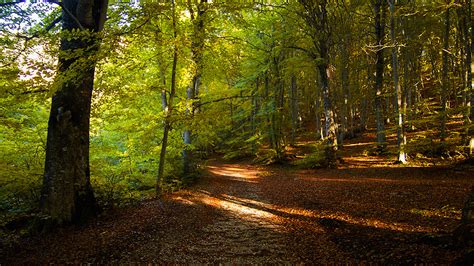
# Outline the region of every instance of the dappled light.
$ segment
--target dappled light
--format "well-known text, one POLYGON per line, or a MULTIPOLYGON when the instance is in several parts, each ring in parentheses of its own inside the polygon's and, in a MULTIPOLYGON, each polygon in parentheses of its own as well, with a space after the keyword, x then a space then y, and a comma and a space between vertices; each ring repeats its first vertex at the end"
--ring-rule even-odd
POLYGON ((209 171, 210 172, 214 174, 222 176, 226 176, 230 178, 236 178, 236 180, 239 180, 245 182, 256 182, 258 171, 254 170, 244 169, 233 167, 226 165, 223 166, 219 168, 211 166, 208 167, 209 171))
POLYGON ((370 148, 373 147, 374 144, 376 144, 376 142, 363 142, 361 143, 355 143, 345 144, 346 147, 350 147, 365 146, 370 148))
MULTIPOLYGON (((255 199, 254 198, 259 198, 254 194, 250 194, 253 198, 245 198, 227 194, 214 195, 205 191, 199 191, 198 193, 186 194, 189 198, 184 202, 190 202, 208 205, 227 212, 245 221, 265 220, 269 220, 275 223, 281 223, 280 219, 301 219, 316 224, 322 219, 330 219, 356 225, 376 228, 402 232, 434 233, 440 230, 436 228, 406 223, 385 221, 372 217, 359 217, 348 214, 348 213, 317 209, 310 209, 295 207, 291 208, 263 202, 255 199)), ((258 176, 268 176, 268 174, 259 173, 259 170, 251 170, 241 168, 236 165, 231 166, 227 165, 219 165, 219 167, 215 166, 209 166, 209 172, 230 181, 234 181, 233 177, 257 179, 253 182, 261 182, 258 176)), ((390 183, 402 183, 413 182, 413 180, 404 180, 373 178, 329 178, 307 177, 298 177, 297 179, 302 181, 321 182, 333 182, 356 183, 390 183)), ((437 215, 435 211, 418 211, 412 208, 411 213, 416 213, 431 217, 437 216, 442 217, 447 216, 437 215)), ((182 201, 182 197, 175 198, 182 201)))
POLYGON ((322 182, 338 182, 359 183, 371 183, 376 182, 374 183, 381 182, 389 182, 402 183, 407 181, 393 180, 389 179, 371 178, 347 178, 343 179, 339 178, 326 178, 308 177, 304 177, 300 179, 307 181, 322 182))
POLYGON ((274 265, 474 265, 474 62, 474 31, 473 0, 443 1, 348 0, 250 1, 115 1, 81 0, 42 1, 0 0, 0 237, 0 265, 274 265))

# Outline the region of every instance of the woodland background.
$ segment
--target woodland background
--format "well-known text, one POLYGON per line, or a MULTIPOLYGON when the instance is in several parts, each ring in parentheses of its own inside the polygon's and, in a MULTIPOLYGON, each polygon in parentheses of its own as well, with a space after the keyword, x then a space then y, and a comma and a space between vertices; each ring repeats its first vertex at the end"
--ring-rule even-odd
MULTIPOLYGON (((445 1, 404 0, 340 1, 270 1, 258 2, 204 1, 110 3, 104 28, 89 34, 99 38, 100 48, 86 60, 96 62, 90 118, 90 178, 94 194, 102 208, 122 206, 154 196, 157 191, 173 191, 189 185, 198 178, 207 158, 217 155, 227 159, 252 157, 257 163, 268 164, 292 160, 290 149, 301 139, 310 141, 307 154, 295 163, 304 168, 335 167, 342 161, 337 154, 347 140, 373 131, 373 144, 364 151, 366 155, 384 155, 396 162, 410 165, 445 164, 468 159, 472 151, 474 92, 472 86, 472 54, 474 34, 471 0, 445 1)), ((0 68, 0 224, 6 226, 25 217, 41 216, 39 202, 43 181, 49 116, 52 96, 58 94, 64 84, 77 77, 86 66, 80 64, 58 75, 58 58, 85 58, 81 49, 70 50, 65 54, 60 42, 91 38, 85 29, 60 30, 65 9, 51 1, 19 4, 3 3, 0 12, 0 44, 2 48, 0 68)))

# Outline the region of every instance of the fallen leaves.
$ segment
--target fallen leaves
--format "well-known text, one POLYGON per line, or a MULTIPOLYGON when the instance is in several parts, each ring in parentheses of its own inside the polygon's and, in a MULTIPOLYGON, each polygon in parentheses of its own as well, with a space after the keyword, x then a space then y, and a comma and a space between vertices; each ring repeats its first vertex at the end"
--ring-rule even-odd
POLYGON ((254 264, 275 263, 433 263, 450 264, 461 259, 463 250, 455 245, 449 235, 459 224, 460 211, 472 180, 472 170, 460 171, 450 168, 401 167, 390 164, 385 157, 364 158, 362 145, 349 145, 345 153, 351 155, 339 169, 300 170, 284 165, 259 167, 246 162, 228 163, 212 161, 208 164, 209 172, 195 187, 165 196, 161 202, 154 200, 144 202, 137 206, 114 210, 84 228, 65 228, 49 236, 25 239, 20 245, 7 251, 1 262, 16 264, 75 263, 199 263, 254 264))

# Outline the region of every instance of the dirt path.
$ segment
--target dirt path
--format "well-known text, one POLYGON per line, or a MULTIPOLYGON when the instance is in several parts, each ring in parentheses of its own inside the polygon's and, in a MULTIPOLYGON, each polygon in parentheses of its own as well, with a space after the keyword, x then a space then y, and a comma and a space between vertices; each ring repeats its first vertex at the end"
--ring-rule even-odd
POLYGON ((162 202, 150 201, 109 213, 83 228, 65 228, 51 235, 27 239, 14 248, 8 248, 2 254, 2 264, 33 263, 112 263, 143 262, 166 263, 229 263, 233 264, 363 262, 451 263, 460 259, 463 250, 452 242, 449 233, 458 225, 461 208, 473 179, 474 173, 471 169, 445 168, 395 167, 384 158, 362 157, 360 146, 354 146, 352 153, 345 158, 346 164, 335 170, 300 170, 287 166, 260 167, 247 162, 227 163, 214 160, 207 163, 208 174, 194 187, 166 196, 162 202), (367 165, 368 160, 379 160, 375 163, 367 165))

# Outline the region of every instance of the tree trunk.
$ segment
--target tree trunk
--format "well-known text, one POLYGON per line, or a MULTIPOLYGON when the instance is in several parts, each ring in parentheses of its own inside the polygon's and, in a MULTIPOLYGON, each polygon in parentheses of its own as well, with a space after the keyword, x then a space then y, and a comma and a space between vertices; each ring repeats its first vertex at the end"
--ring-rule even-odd
MULTIPOLYGON (((466 0, 467 2, 467 12, 468 24, 471 30, 470 35, 469 41, 470 49, 469 48, 470 52, 471 63, 472 63, 472 54, 474 51, 474 24, 472 21, 472 11, 471 0, 466 0)), ((470 90, 468 93, 470 95, 468 100, 470 101, 470 106, 469 117, 471 124, 471 128, 469 132, 471 139, 474 139, 474 128, 472 128, 474 120, 474 88, 472 85, 472 81, 470 84, 469 82, 470 90)), ((472 65, 470 64, 469 66, 470 72, 469 71, 470 76, 468 77, 472 80, 472 65)))
POLYGON ((252 104, 251 123, 251 127, 252 133, 251 138, 253 139, 252 142, 252 152, 254 155, 257 151, 257 142, 255 138, 256 138, 257 132, 257 125, 258 123, 257 116, 259 109, 259 98, 258 100, 259 92, 259 78, 257 77, 255 81, 255 89, 252 95, 252 104))
POLYGON ((48 132, 46 150, 45 169, 40 204, 42 212, 50 218, 50 225, 58 224, 83 222, 88 218, 97 214, 98 209, 90 182, 89 153, 89 133, 91 102, 93 87, 95 67, 97 60, 97 54, 101 41, 97 33, 101 31, 105 20, 108 4, 106 0, 102 1, 82 0, 77 1, 66 0, 61 3, 63 7, 63 31, 78 31, 77 37, 71 38, 62 38, 59 55, 59 67, 55 83, 56 91, 53 96, 48 125, 48 132), (80 34, 88 31, 94 34, 80 34))
POLYGON ((376 0, 374 5, 375 17, 375 27, 376 41, 377 47, 376 56, 375 73, 376 73, 374 89, 375 93, 375 110, 376 116, 377 138, 377 148, 380 153, 385 152, 386 148, 386 143, 385 128, 383 110, 383 89, 384 59, 384 44, 385 14, 385 0, 376 0))
MULTIPOLYGON (((183 141, 185 145, 185 147, 182 152, 183 162, 183 174, 186 175, 190 173, 192 168, 191 163, 192 159, 191 158, 191 152, 189 148, 192 142, 191 141, 191 130, 188 126, 184 131, 183 136, 183 141)), ((193 85, 188 87, 186 91, 188 101, 192 101, 194 98, 194 94, 195 90, 194 87, 199 85, 193 85)), ((191 119, 193 119, 193 109, 192 104, 188 103, 186 109, 185 114, 191 119)), ((192 82, 195 84, 196 80, 192 82)))
POLYGON ((274 103, 269 102, 269 82, 268 73, 265 74, 264 83, 264 95, 265 107, 266 121, 267 127, 268 133, 267 131, 268 137, 268 141, 270 148, 275 148, 274 145, 275 141, 275 137, 272 118, 273 117, 274 109, 274 103))
MULTIPOLYGON (((272 131, 274 135, 273 139, 274 141, 273 147, 275 150, 279 160, 282 156, 282 136, 281 132, 282 118, 282 111, 283 103, 282 98, 283 100, 284 87, 282 79, 279 76, 279 71, 277 66, 276 71, 277 79, 276 83, 274 87, 274 100, 272 116, 272 126, 273 130, 272 131)), ((278 61, 275 60, 275 64, 278 64, 278 61)))
POLYGON ((348 133, 350 112, 351 112, 351 105, 349 102, 350 89, 349 86, 349 70, 348 61, 349 57, 348 52, 348 47, 349 37, 346 36, 341 47, 341 62, 342 66, 341 73, 341 84, 343 97, 342 110, 342 116, 340 136, 339 146, 342 147, 345 138, 347 133, 348 133))
MULTIPOLYGON (((325 117, 325 134, 326 144, 325 157, 327 166, 331 168, 336 165, 336 154, 337 146, 336 131, 336 127, 334 119, 334 114, 330 97, 329 88, 328 65, 329 57, 326 39, 321 39, 319 45, 320 51, 320 55, 323 60, 323 63, 319 63, 318 67, 321 80, 322 89, 323 97, 323 106, 325 117)), ((325 7, 323 8, 324 12, 325 12, 325 7)))
POLYGON ((321 139, 321 141, 324 137, 323 128, 321 125, 321 112, 320 114, 321 108, 321 104, 320 88, 323 86, 320 86, 320 78, 316 83, 317 87, 316 92, 315 109, 315 113, 316 131, 316 139, 321 139))
MULTIPOLYGON (((162 190, 162 182, 164 174, 164 167, 166 159, 166 154, 168 139, 169 132, 171 129, 171 117, 173 110, 173 103, 175 95, 176 87, 176 72, 178 57, 178 48, 175 43, 174 47, 172 68, 171 77, 171 86, 169 99, 167 105, 165 109, 164 128, 161 151, 160 150, 160 155, 156 185, 156 192, 157 196, 161 196, 162 190)), ((175 42, 177 38, 177 30, 175 8, 175 4, 172 0, 172 20, 174 34, 174 38, 175 42)), ((162 95, 163 98, 164 95, 164 100, 162 98, 162 102, 166 104, 166 94, 162 95)))
POLYGON ((394 13, 395 9, 394 2, 396 0, 389 0, 390 10, 390 26, 391 24, 390 33, 392 41, 392 65, 394 86, 395 98, 396 103, 395 106, 395 111, 397 118, 396 120, 397 124, 397 139, 398 157, 397 162, 404 164, 406 163, 405 143, 406 141, 404 131, 404 117, 402 103, 402 94, 400 88, 399 82, 398 65, 398 57, 397 53, 398 48, 396 40, 395 29, 395 20, 394 13))
POLYGON ((297 108, 298 102, 298 96, 297 92, 296 77, 292 74, 291 81, 291 89, 290 94, 291 100, 290 98, 291 108, 291 132, 290 145, 294 146, 295 144, 296 134, 298 123, 297 121, 298 117, 298 112, 297 108))
POLYGON ((447 135, 446 129, 447 117, 447 103, 448 81, 449 83, 448 74, 448 55, 449 43, 450 21, 450 8, 448 7, 445 13, 445 30, 443 38, 442 64, 442 76, 441 99, 441 110, 440 135, 440 139, 444 142, 447 135))
MULTIPOLYGON (((197 4, 197 17, 194 16, 194 12, 190 2, 189 11, 191 15, 191 19, 193 24, 193 36, 191 44, 192 59, 196 67, 194 75, 192 79, 192 83, 187 90, 187 100, 193 103, 187 107, 186 112, 190 117, 191 121, 193 119, 194 115, 197 110, 196 106, 197 104, 196 99, 198 98, 201 82, 202 60, 202 56, 204 48, 205 31, 204 26, 204 15, 206 11, 203 4, 207 3, 207 0, 201 0, 199 4, 197 4)), ((189 148, 192 142, 192 132, 190 128, 186 128, 183 134, 183 139, 185 146, 182 152, 183 162, 183 174, 187 175, 194 171, 194 165, 192 157, 192 153, 189 148)))
MULTIPOLYGON (((472 84, 473 80, 472 75, 472 56, 474 40, 474 27, 471 16, 472 14, 471 0, 466 0, 466 5, 467 5, 465 17, 466 21, 465 30, 466 54, 466 70, 467 74, 466 81, 467 86, 465 94, 466 95, 465 104, 466 111, 465 126, 468 127, 467 130, 468 141, 474 141, 474 128, 468 128, 473 126, 474 116, 474 93, 472 84), (469 27, 471 30, 471 34, 469 34, 469 27)), ((468 155, 472 158, 474 154, 472 152, 468 155)))
POLYGON ((313 49, 319 57, 316 63, 317 69, 320 77, 323 102, 323 108, 325 116, 324 131, 324 135, 326 142, 325 157, 328 168, 336 165, 336 156, 337 144, 335 116, 330 97, 329 78, 330 67, 329 58, 329 51, 330 31, 328 23, 327 8, 327 0, 315 1, 303 0, 299 0, 300 4, 305 8, 305 14, 303 18, 305 19, 307 24, 312 28, 312 33, 313 49))

